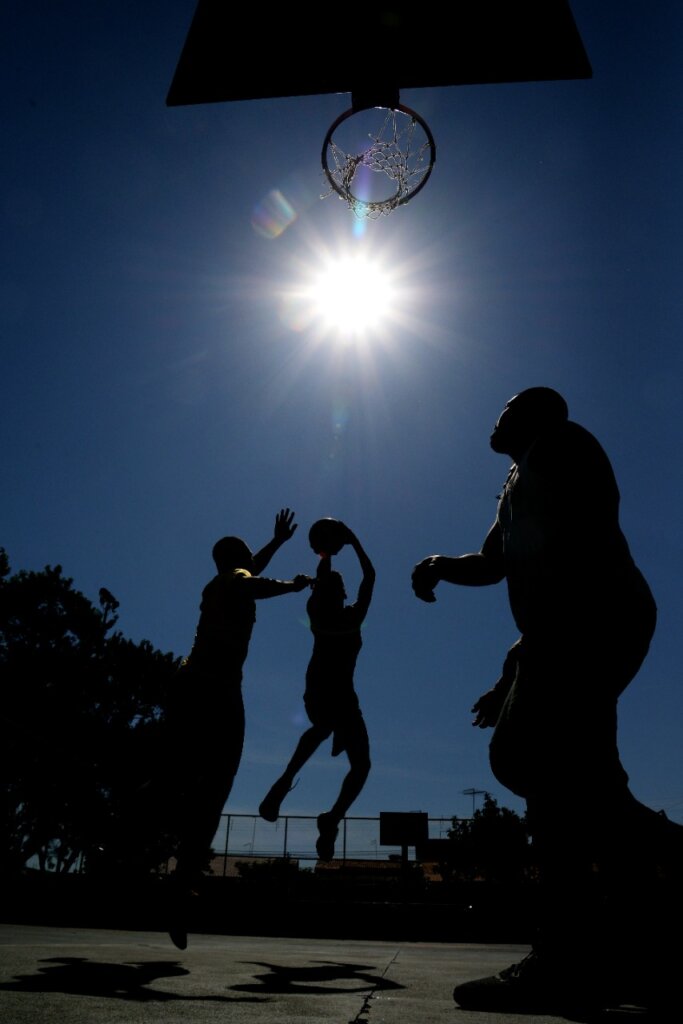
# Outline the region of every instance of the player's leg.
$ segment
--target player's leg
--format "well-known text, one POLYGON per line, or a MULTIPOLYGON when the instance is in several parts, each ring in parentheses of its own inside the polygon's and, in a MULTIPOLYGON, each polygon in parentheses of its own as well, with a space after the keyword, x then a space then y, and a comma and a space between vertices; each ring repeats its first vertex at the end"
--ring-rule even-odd
POLYGON ((192 904, 211 852, 211 843, 216 833, 240 763, 244 740, 244 709, 241 691, 235 690, 217 702, 217 706, 207 709, 211 717, 207 719, 201 747, 194 745, 179 803, 177 831, 179 838, 176 852, 177 866, 171 879, 170 918, 169 933, 174 943, 180 948, 187 946, 187 924, 192 904))
POLYGON ((318 856, 323 860, 330 860, 334 855, 334 847, 340 821, 344 818, 351 806, 362 790, 368 777, 371 766, 368 734, 361 712, 357 710, 335 729, 336 743, 346 751, 349 762, 349 769, 342 783, 338 797, 329 812, 319 815, 317 820, 319 835, 316 845, 318 856))
POLYGON ((331 729, 325 726, 315 724, 303 733, 287 766, 282 774, 273 785, 259 807, 259 815, 268 821, 276 821, 280 811, 280 806, 286 795, 292 788, 297 774, 315 752, 323 741, 331 735, 331 729))
POLYGON ((342 820, 362 790, 368 777, 371 767, 369 741, 367 730, 362 714, 359 710, 345 723, 341 729, 336 730, 342 739, 349 762, 349 770, 343 781, 339 794, 329 814, 338 821, 342 820))

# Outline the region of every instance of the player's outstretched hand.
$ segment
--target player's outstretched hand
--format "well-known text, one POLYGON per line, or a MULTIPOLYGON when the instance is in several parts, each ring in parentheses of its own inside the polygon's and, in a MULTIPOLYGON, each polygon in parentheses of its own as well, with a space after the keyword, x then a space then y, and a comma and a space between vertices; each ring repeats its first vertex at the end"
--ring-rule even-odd
POLYGON ((289 540, 293 535, 297 528, 297 524, 293 523, 295 513, 288 508, 282 508, 276 516, 274 531, 274 539, 280 544, 289 540))
POLYGON ((298 592, 311 585, 314 581, 312 577, 304 574, 297 574, 292 581, 294 591, 298 592))
POLYGON ((343 544, 352 544, 356 537, 353 531, 349 528, 347 524, 342 521, 339 521, 339 538, 343 544))

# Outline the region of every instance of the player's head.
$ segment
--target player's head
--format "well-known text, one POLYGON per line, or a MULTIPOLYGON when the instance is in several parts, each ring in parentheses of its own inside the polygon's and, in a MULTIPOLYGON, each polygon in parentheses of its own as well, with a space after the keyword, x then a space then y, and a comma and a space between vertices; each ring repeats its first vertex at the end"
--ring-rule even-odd
POLYGON ((228 572, 237 568, 242 568, 253 572, 253 555, 247 544, 241 538, 229 536, 218 540, 212 549, 212 555, 219 573, 228 572))
POLYGON ((528 447, 541 433, 559 426, 568 420, 568 409, 566 401, 557 391, 546 387, 533 387, 514 395, 507 403, 496 423, 490 438, 491 448, 498 453, 507 454, 518 459, 528 447))

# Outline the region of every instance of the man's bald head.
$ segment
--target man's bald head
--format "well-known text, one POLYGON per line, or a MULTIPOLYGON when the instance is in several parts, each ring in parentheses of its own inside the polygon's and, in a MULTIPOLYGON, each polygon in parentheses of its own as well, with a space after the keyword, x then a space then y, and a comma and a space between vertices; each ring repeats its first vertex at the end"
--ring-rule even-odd
POLYGON ((555 390, 545 387, 533 387, 516 394, 508 401, 497 422, 491 435, 490 442, 492 449, 496 452, 509 455, 517 461, 538 436, 563 424, 568 418, 568 407, 564 398, 555 390))

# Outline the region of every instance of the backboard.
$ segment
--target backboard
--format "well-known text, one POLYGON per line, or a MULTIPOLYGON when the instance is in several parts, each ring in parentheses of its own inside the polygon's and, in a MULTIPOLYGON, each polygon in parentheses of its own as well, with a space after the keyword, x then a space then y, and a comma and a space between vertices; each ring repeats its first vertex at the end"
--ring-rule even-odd
POLYGON ((416 846, 428 840, 428 816, 426 812, 380 812, 380 845, 399 846, 416 846))
POLYGON ((251 3, 230 5, 226 0, 199 0, 165 102, 173 106, 332 93, 352 93, 355 105, 391 106, 401 90, 425 87, 588 78, 593 73, 567 0, 449 0, 442 4, 370 3, 349 10, 320 4, 312 11, 299 4, 271 7, 251 3))

